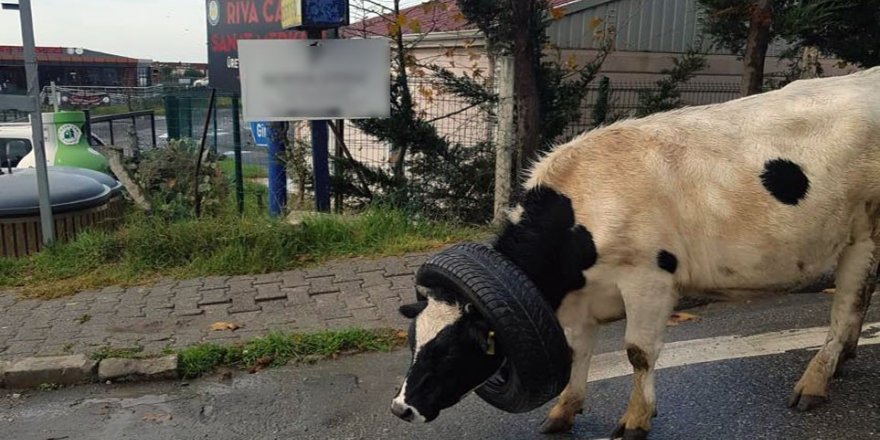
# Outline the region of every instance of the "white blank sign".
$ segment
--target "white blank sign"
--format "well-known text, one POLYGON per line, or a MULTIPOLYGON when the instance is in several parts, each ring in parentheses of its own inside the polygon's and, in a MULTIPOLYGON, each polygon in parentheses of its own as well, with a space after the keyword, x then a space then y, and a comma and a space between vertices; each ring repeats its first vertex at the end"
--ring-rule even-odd
POLYGON ((244 116, 246 121, 278 121, 316 119, 358 119, 390 116, 390 49, 387 42, 381 39, 369 40, 238 40, 244 116))

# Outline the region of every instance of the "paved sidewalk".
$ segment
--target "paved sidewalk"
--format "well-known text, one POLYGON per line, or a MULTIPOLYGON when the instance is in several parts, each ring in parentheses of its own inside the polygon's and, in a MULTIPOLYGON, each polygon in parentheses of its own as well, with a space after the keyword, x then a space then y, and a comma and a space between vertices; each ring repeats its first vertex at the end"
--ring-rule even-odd
POLYGON ((408 322, 396 312, 401 302, 414 300, 414 272, 431 253, 423 253, 390 258, 340 260, 317 268, 253 276, 209 277, 180 281, 168 280, 149 286, 128 288, 110 287, 97 292, 86 292, 55 300, 19 299, 13 292, 0 292, 0 361, 23 357, 94 352, 101 347, 126 348, 140 346, 148 353, 157 353, 168 347, 180 347, 207 341, 229 343, 262 335, 270 329, 301 332, 350 327, 374 328, 381 327, 405 328, 408 322), (210 331, 211 324, 218 321, 231 322, 242 326, 236 331, 210 331))

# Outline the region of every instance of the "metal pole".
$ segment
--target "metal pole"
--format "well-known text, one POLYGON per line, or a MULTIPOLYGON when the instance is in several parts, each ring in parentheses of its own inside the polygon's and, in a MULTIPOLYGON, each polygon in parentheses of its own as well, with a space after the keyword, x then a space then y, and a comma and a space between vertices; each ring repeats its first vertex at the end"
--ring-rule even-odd
MULTIPOLYGON (((321 212, 330 212, 330 207, 328 143, 329 138, 328 127, 328 121, 324 120, 316 120, 310 122, 312 137, 312 148, 314 179, 316 211, 321 212)), ((322 39, 322 31, 318 30, 308 30, 307 35, 308 39, 322 39)))
MULTIPOLYGON (((334 175, 341 183, 343 174, 342 165, 340 159, 343 155, 342 151, 344 143, 344 134, 345 120, 336 120, 335 141, 334 175)), ((335 211, 338 214, 342 214, 343 208, 343 195, 341 191, 337 190, 334 195, 335 211)))
POLYGON ((55 237, 53 220, 50 201, 50 194, 47 163, 43 130, 40 96, 40 89, 35 47, 32 12, 30 0, 19 0, 19 6, 26 76, 28 80, 28 96, 33 99, 34 107, 30 114, 36 164, 37 184, 38 188, 42 237, 44 246, 53 246, 55 237))
POLYGON ((238 94, 234 94, 232 98, 233 126, 234 156, 235 164, 234 168, 235 176, 235 186, 237 206, 239 215, 244 215, 244 188, 243 181, 242 158, 241 132, 240 117, 240 99, 238 94))
POLYGON ((274 122, 269 124, 268 129, 269 144, 268 149, 269 211, 270 217, 277 217, 283 214, 284 209, 287 204, 287 182, 286 169, 283 159, 285 148, 286 134, 288 126, 287 122, 274 122))
POLYGON ((53 80, 50 84, 51 92, 51 98, 53 109, 55 113, 59 112, 59 107, 60 101, 58 98, 57 90, 56 85, 54 81, 53 80))

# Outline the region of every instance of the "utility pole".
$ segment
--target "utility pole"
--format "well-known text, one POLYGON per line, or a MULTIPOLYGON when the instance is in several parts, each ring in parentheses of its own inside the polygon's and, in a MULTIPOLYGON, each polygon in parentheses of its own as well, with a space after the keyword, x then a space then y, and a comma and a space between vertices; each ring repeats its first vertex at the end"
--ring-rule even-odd
POLYGON ((0 107, 28 111, 30 115, 36 170, 43 244, 48 247, 54 244, 54 226, 49 195, 49 184, 42 118, 39 80, 34 37, 32 12, 30 0, 19 0, 18 4, 12 3, 2 3, 2 10, 18 10, 20 17, 23 47, 24 62, 27 81, 27 97, 4 97, 0 102, 0 107))

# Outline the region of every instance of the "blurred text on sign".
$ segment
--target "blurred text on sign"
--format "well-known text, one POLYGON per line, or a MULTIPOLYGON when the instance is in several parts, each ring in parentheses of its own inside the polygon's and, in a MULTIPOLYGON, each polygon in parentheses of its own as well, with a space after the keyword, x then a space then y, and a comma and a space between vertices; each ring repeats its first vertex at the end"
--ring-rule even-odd
POLYGON ((390 116, 390 48, 384 40, 239 40, 240 68, 245 120, 250 121, 283 121, 301 119, 354 119, 390 116))

